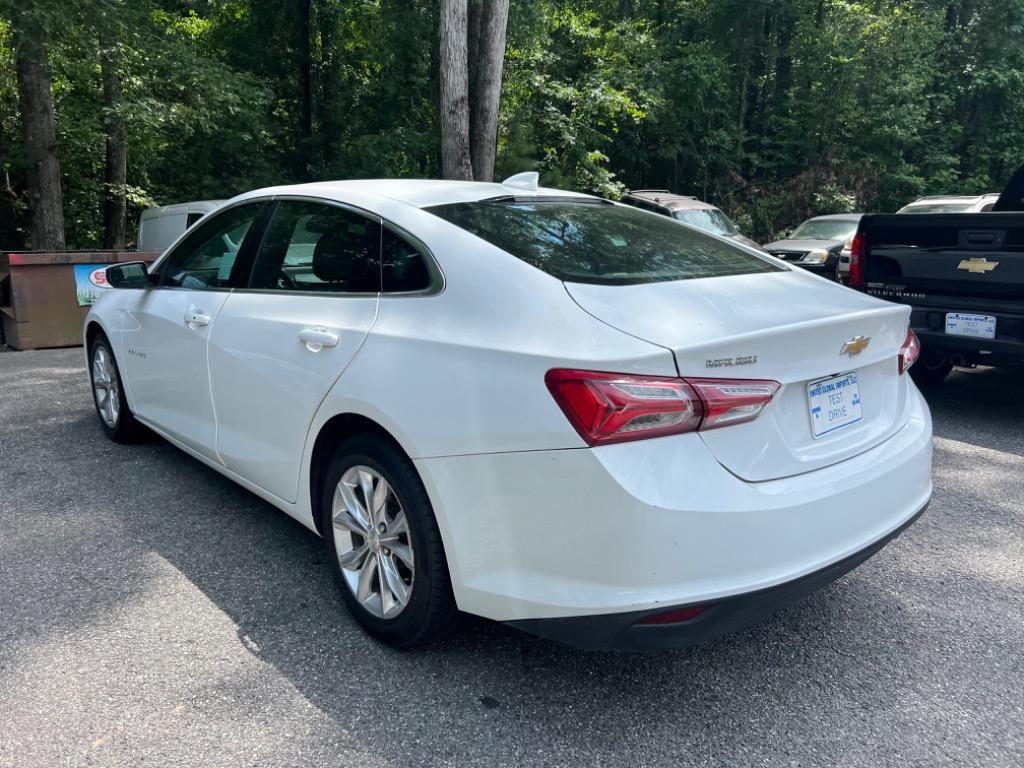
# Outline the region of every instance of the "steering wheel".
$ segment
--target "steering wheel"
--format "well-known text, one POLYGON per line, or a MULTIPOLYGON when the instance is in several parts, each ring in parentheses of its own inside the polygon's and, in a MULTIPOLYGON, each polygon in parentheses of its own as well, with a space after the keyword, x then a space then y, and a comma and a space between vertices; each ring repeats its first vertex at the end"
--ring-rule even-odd
POLYGON ((285 271, 283 267, 279 269, 278 274, 275 280, 275 288, 283 290, 298 290, 298 286, 294 278, 285 271))

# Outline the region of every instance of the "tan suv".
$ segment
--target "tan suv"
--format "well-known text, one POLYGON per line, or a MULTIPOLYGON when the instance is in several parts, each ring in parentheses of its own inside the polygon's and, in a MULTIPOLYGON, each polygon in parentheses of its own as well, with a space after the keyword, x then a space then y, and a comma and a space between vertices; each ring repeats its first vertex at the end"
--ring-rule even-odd
POLYGON ((731 239, 758 250, 763 250, 759 244, 741 234, 736 226, 722 210, 693 196, 678 195, 665 190, 634 190, 622 198, 623 203, 645 210, 668 216, 684 223, 715 235, 731 239))

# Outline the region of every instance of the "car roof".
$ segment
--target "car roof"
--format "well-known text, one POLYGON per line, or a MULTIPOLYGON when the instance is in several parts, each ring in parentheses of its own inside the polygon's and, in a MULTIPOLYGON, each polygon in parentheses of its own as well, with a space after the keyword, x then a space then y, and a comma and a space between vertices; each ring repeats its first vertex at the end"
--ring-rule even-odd
POLYGON ((700 209, 716 209, 716 206, 692 196, 679 195, 666 190, 634 190, 624 196, 624 199, 633 199, 655 203, 671 210, 700 209))
POLYGON ((222 199, 214 200, 203 200, 178 203, 148 208, 143 210, 141 215, 146 218, 168 214, 183 212, 207 212, 219 206, 226 201, 222 199))
POLYGON ((405 203, 419 208, 452 203, 473 202, 501 196, 530 197, 584 197, 597 199, 583 193, 539 187, 535 190, 527 190, 498 183, 423 179, 366 179, 327 181, 272 187, 255 190, 236 197, 234 201, 260 197, 293 195, 334 199, 343 202, 346 192, 356 192, 405 203))

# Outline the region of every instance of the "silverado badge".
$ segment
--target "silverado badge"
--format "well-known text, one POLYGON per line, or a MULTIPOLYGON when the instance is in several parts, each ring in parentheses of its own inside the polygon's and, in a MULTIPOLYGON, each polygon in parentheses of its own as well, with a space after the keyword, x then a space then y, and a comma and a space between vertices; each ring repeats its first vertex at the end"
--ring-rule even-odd
POLYGON ((871 337, 860 336, 856 336, 848 341, 843 343, 839 354, 846 354, 852 357, 861 353, 870 343, 871 337))
POLYGON ((957 268, 959 270, 965 270, 975 274, 982 274, 990 272, 998 266, 999 262, 995 261, 990 262, 985 257, 973 258, 961 260, 957 268))

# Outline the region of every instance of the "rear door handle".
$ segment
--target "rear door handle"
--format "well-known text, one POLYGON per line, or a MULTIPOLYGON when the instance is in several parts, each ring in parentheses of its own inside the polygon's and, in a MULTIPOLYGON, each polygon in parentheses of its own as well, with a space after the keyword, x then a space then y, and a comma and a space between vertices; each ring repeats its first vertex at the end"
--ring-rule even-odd
POLYGON ((191 326, 208 326, 211 320, 210 316, 197 311, 190 311, 185 314, 185 324, 191 326))
POLYGON ((339 339, 338 335, 329 331, 323 327, 303 329, 299 334, 299 338, 300 342, 304 343, 307 349, 312 352, 318 352, 325 347, 333 347, 337 346, 339 339))

